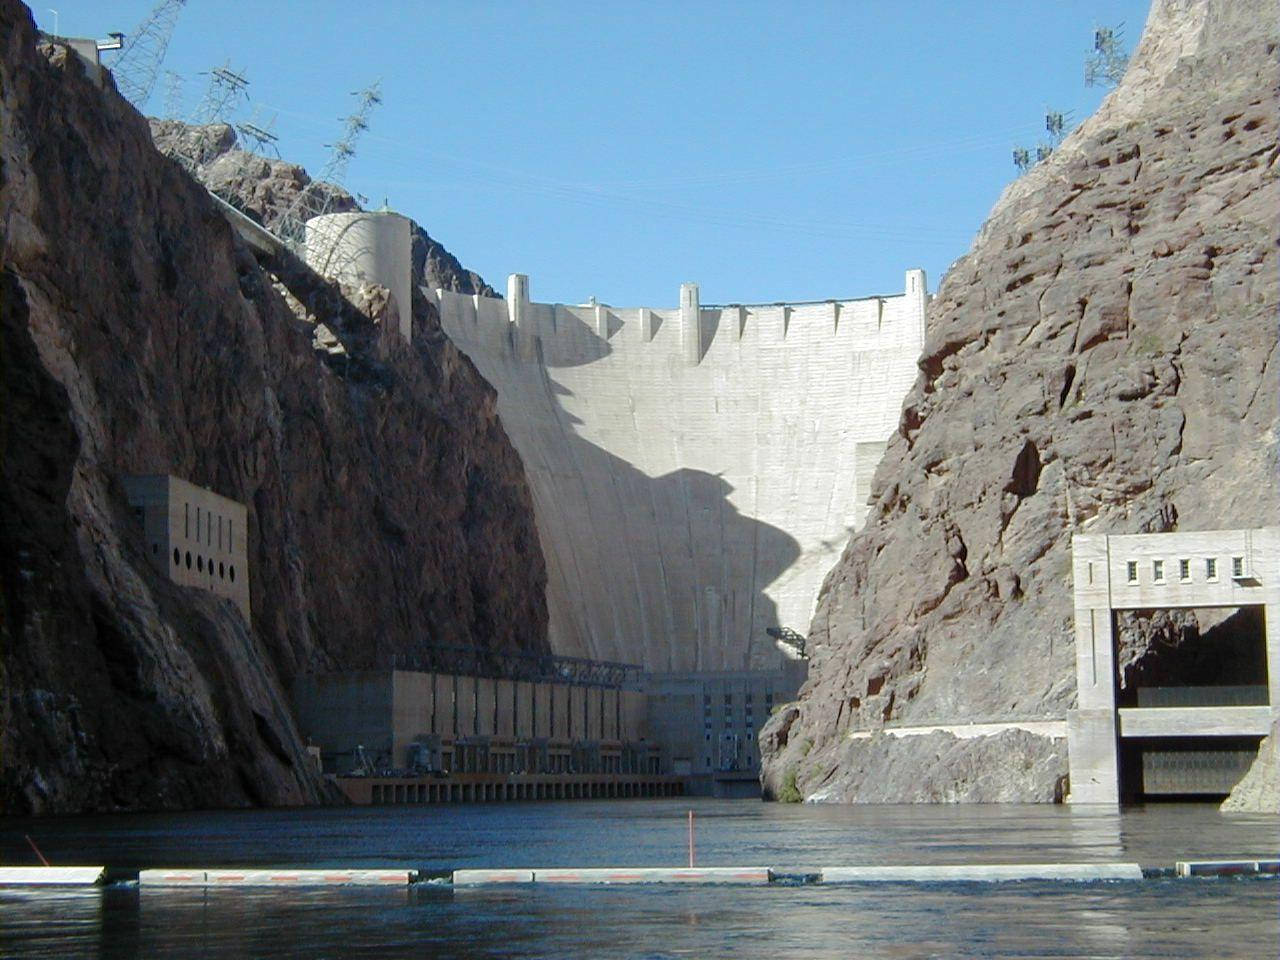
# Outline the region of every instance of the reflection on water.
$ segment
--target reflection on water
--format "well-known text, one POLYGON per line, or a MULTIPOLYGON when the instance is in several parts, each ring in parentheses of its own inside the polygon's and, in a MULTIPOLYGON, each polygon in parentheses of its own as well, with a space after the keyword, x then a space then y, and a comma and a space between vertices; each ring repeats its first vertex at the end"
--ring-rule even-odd
MULTIPOLYGON (((86 891, 0 892, 0 956, 200 957, 443 956, 470 957, 995 957, 1248 956, 1280 941, 1276 880, 1160 880, 1137 882, 757 887, 518 887, 495 889, 425 886, 395 890, 141 890, 133 884, 86 891)), ((29 862, 23 833, 32 833, 53 862, 94 862, 130 867, 181 865, 405 866, 409 867, 651 865, 679 863, 685 855, 685 810, 696 809, 699 863, 763 865, 796 870, 843 863, 1027 862, 1125 860, 1167 866, 1179 858, 1275 853, 1280 817, 1224 817, 1208 806, 1162 806, 1115 813, 1056 807, 813 807, 703 800, 221 812, 0 822, 0 861, 29 862)))

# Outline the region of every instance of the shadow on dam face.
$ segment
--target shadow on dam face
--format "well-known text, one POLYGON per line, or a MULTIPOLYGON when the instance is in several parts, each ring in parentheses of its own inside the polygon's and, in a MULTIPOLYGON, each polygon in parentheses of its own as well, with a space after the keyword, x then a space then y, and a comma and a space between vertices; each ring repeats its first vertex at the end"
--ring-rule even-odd
MULTIPOLYGON (((666 671, 775 668, 779 656, 764 629, 779 624, 778 608, 764 589, 784 574, 801 555, 800 543, 784 531, 745 514, 735 503, 735 488, 719 473, 677 463, 705 458, 706 451, 682 444, 676 423, 666 436, 647 434, 634 423, 637 400, 626 383, 603 384, 588 395, 568 388, 556 372, 601 361, 612 352, 611 345, 580 320, 562 315, 556 318, 556 350, 539 338, 536 363, 501 373, 509 397, 514 383, 524 387, 519 421, 506 403, 499 408, 524 458, 534 491, 539 531, 548 568, 548 597, 553 649, 558 653, 641 663, 648 669, 666 671), (597 423, 621 418, 621 427, 608 432, 614 451, 583 436, 584 418, 567 409, 574 402, 597 423), (653 475, 622 454, 628 451, 649 464, 665 461, 675 468, 653 475)), ((644 402, 663 403, 663 386, 646 384, 644 402)), ((807 631, 807 622, 787 625, 807 631)))

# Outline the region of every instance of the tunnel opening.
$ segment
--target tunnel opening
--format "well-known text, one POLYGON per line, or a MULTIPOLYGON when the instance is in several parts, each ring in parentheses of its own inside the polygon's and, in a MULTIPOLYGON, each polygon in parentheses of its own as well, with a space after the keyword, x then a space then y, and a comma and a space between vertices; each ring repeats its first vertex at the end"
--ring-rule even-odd
POLYGON ((1178 608, 1116 612, 1117 661, 1119 676, 1116 704, 1120 708, 1161 707, 1255 706, 1268 704, 1268 682, 1264 614, 1261 605, 1232 608, 1178 608))
POLYGON ((1125 803, 1221 802, 1246 774, 1257 756, 1261 737, 1171 737, 1167 738, 1144 738, 1122 741, 1119 752, 1120 800, 1125 803))
MULTIPOLYGON (((1215 708, 1268 706, 1269 702, 1264 608, 1258 605, 1232 608, 1175 608, 1116 612, 1116 632, 1118 673, 1116 703, 1119 709, 1215 708)), ((1260 735, 1224 735, 1202 736, 1140 736, 1123 739, 1118 746, 1119 785, 1122 802, 1220 802, 1248 771, 1257 755, 1260 735)))

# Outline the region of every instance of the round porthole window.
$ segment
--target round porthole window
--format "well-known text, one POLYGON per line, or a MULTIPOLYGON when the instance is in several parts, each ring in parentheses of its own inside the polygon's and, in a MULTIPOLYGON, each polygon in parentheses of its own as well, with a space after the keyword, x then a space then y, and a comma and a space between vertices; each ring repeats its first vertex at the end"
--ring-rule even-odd
POLYGON ((235 582, 235 569, 233 564, 229 568, 229 578, 231 582, 235 582))
POLYGON ((192 565, 192 558, 189 550, 185 555, 185 564, 187 569, 190 569, 192 565))
POLYGON ((180 552, 176 547, 173 552, 173 561, 175 566, 181 566, 181 557, 180 552))
POLYGON ((219 562, 218 567, 219 577, 225 579, 225 566, 223 562, 219 562))
POLYGON ((197 568, 198 572, 203 572, 204 567, 203 564, 203 559, 201 556, 197 556, 197 568))

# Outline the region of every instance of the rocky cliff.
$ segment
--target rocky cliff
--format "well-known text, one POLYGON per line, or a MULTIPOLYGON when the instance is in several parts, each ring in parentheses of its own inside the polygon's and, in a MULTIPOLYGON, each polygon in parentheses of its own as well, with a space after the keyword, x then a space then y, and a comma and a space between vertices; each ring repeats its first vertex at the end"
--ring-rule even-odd
MULTIPOLYGON (((869 519, 825 581, 811 629, 812 670, 798 703, 779 711, 762 732, 766 790, 778 791, 792 778, 804 796, 846 801, 1051 800, 1065 788, 1065 742, 1024 730, 960 739, 947 732, 893 737, 881 727, 1061 719, 1075 701, 1070 576, 1070 535, 1261 525, 1277 516, 1277 209, 1277 26, 1272 4, 1263 0, 1157 0, 1125 80, 1059 150, 1005 191, 972 247, 947 273, 931 309, 920 373, 877 474, 869 519)), ((1126 675, 1178 677, 1178 649, 1207 631, 1248 629, 1244 618, 1187 614, 1172 625, 1167 617, 1129 617, 1120 636, 1126 675)))
POLYGON ((283 690, 297 672, 390 664, 438 643, 545 651, 545 577, 522 466, 496 420, 494 393, 442 335, 430 307, 415 303, 412 347, 378 334, 386 299, 366 290, 355 303, 292 262, 260 264, 239 241, 202 187, 154 148, 147 123, 113 90, 94 87, 76 58, 60 46, 39 47, 28 11, 14 0, 0 0, 0 220, 4 259, 0 281, 0 801, 7 812, 314 802, 325 790, 307 761, 283 690), (247 504, 252 623, 231 604, 198 590, 178 588, 153 566, 120 478, 145 473, 173 473, 247 504))

